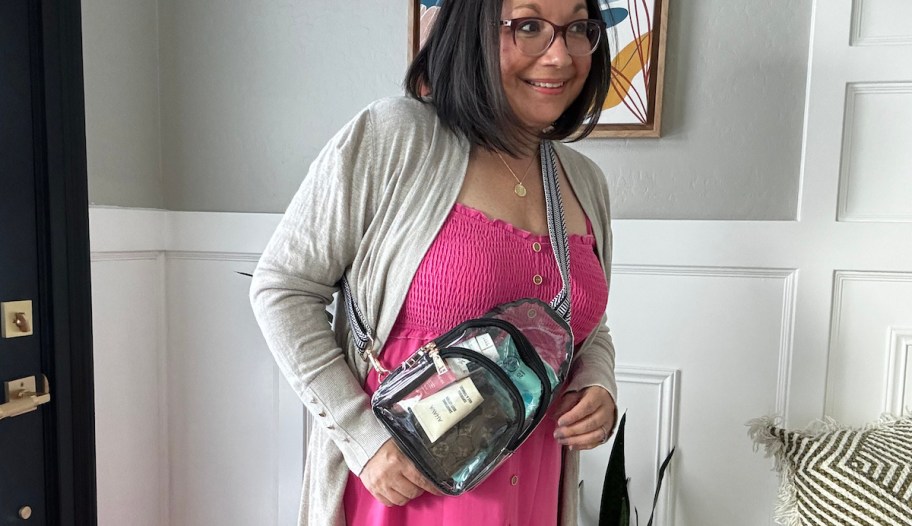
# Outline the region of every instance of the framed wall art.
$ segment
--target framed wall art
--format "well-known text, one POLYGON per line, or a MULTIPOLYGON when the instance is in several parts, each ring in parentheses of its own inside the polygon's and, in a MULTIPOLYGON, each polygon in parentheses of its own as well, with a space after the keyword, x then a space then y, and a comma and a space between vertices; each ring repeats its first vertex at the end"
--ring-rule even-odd
MULTIPOLYGON (((602 17, 607 26, 607 34, 612 60, 612 84, 597 127, 590 137, 659 137, 661 130, 661 117, 668 10, 668 0, 599 0, 602 17)), ((440 0, 409 0, 409 61, 417 53, 435 21, 440 0)))

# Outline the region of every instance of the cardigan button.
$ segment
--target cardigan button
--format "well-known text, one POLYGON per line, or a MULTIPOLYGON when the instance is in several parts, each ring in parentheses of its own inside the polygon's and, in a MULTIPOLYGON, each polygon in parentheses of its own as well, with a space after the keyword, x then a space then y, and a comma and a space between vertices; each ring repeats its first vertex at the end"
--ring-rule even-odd
POLYGON ((541 285, 543 281, 542 275, 536 274, 533 278, 532 280, 535 285, 541 285))
POLYGON ((542 247, 540 243, 538 242, 533 242, 532 246, 532 250, 537 253, 541 251, 542 247))
POLYGON ((326 415, 326 414, 325 410, 321 410, 318 414, 319 417, 325 417, 326 415))
POLYGON ((511 478, 510 482, 512 486, 516 486, 518 483, 519 478, 517 477, 519 476, 515 475, 511 478))

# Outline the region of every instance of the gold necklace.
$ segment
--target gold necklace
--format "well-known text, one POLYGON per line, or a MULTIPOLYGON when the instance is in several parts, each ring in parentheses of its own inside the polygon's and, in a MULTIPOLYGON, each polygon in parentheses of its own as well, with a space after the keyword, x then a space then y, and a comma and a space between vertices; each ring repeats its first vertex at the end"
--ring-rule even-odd
POLYGON ((518 177, 499 152, 496 152, 502 162, 517 182, 517 183, 514 187, 514 193, 521 198, 527 196, 527 191, 523 184, 524 180, 527 176, 530 168, 534 164, 535 156, 533 155, 529 164, 523 174, 522 180, 518 177))

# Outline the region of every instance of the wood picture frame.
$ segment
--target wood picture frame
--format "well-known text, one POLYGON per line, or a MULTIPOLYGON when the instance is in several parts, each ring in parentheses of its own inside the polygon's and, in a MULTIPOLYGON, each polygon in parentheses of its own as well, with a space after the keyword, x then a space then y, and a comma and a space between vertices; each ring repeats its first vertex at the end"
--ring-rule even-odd
MULTIPOLYGON (((607 31, 612 59, 612 82, 601 119, 589 137, 660 137, 669 0, 600 0, 603 18, 610 27, 607 31)), ((408 55, 409 63, 413 59, 436 16, 433 11, 439 0, 409 0, 408 55)))

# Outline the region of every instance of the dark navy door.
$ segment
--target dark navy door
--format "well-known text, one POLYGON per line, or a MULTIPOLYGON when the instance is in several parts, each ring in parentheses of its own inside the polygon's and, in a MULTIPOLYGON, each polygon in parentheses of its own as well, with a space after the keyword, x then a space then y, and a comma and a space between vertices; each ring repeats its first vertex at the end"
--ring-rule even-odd
MULTIPOLYGON (((3 310, 4 322, 7 326, 0 344, 0 403, 5 403, 6 411, 0 409, 0 414, 23 411, 23 404, 40 398, 29 394, 43 391, 41 334, 46 328, 40 313, 45 304, 39 286, 36 168, 41 166, 40 123, 41 108, 37 106, 33 91, 40 84, 35 77, 40 75, 40 57, 34 57, 35 25, 30 23, 29 0, 0 0, 0 301, 13 308, 3 310), (14 382, 30 378, 34 386, 14 382), (23 301, 31 302, 30 312, 27 304, 15 303, 23 301)), ((44 407, 0 420, 0 525, 46 524, 44 407)))
POLYGON ((91 308, 85 149, 84 104, 82 81, 80 4, 79 0, 0 0, 0 315, 0 525, 92 525, 96 523, 92 362, 91 355, 91 308))

